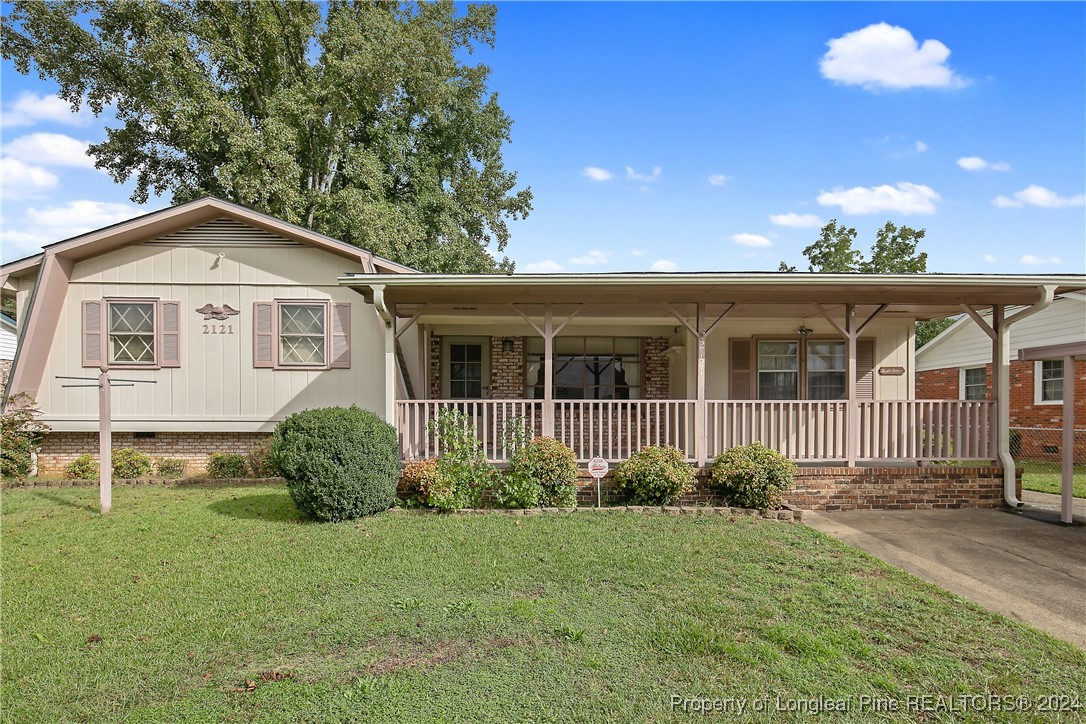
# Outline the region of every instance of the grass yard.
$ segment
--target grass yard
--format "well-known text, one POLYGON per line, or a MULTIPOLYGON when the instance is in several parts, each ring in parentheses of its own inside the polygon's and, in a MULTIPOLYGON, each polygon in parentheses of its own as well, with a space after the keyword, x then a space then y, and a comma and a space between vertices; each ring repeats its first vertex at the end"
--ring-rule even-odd
MULTIPOLYGON (((1060 463, 1046 462, 1018 461, 1017 465, 1023 469, 1022 484, 1023 488, 1034 491, 1059 495, 1062 491, 1061 481, 1062 475, 1060 463)), ((1075 465, 1073 475, 1073 496, 1080 498, 1086 498, 1086 465, 1075 465)))
MULTIPOLYGON (((37 488, 4 492, 2 502, 3 718, 8 721, 176 721, 681 720, 695 715, 671 710, 671 696, 741 699, 790 698, 974 694, 1033 695, 1086 692, 1086 652, 976 607, 805 527, 743 519, 603 513, 545 516, 389 514, 345 524, 303 524, 283 487, 116 488, 112 515, 97 516, 95 488, 37 488)), ((902 711, 888 717, 914 720, 917 713, 902 711)))

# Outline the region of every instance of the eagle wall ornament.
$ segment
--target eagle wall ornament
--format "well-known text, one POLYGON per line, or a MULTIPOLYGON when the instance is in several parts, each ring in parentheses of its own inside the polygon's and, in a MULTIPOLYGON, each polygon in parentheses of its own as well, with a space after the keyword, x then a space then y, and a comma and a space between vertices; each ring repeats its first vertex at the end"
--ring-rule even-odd
POLYGON ((209 303, 200 308, 196 309, 195 311, 204 315, 203 320, 215 319, 218 320, 226 320, 228 317, 238 315, 240 311, 232 308, 228 305, 224 304, 220 306, 214 306, 209 303))

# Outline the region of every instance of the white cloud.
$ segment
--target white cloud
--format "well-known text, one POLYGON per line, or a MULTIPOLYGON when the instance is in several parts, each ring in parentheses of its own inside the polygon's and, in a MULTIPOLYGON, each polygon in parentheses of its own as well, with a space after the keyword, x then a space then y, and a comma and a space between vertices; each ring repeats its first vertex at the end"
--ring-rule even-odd
POLYGON ((597 250, 592 250, 581 256, 570 259, 570 264, 581 265, 590 265, 603 264, 608 261, 609 255, 603 251, 597 250))
POLYGON ((54 189, 58 185, 59 179, 56 175, 42 168, 27 164, 15 158, 3 157, 0 161, 0 187, 4 198, 11 200, 26 198, 54 189))
POLYGON ((36 163, 45 166, 76 167, 94 169, 94 160, 86 154, 90 144, 62 134, 38 132, 19 137, 4 146, 3 150, 5 154, 23 161, 36 163))
POLYGON ((600 167, 588 166, 583 169, 582 174, 592 180, 600 182, 612 180, 614 177, 613 173, 600 167))
POLYGON ((995 262, 998 260, 994 256, 990 254, 986 254, 983 258, 983 261, 990 264, 995 262))
POLYGON ((526 273, 552 273, 562 271, 562 266, 553 260, 545 260, 538 262, 534 262, 523 265, 520 270, 526 273))
POLYGON ((1045 208, 1056 208, 1086 205, 1086 195, 1082 194, 1069 197, 1061 197, 1057 193, 1038 185, 1031 185, 1013 194, 1013 198, 1001 195, 993 199, 993 205, 1002 208, 1016 208, 1027 205, 1045 208))
POLYGON ((658 180, 662 174, 662 169, 658 166, 653 167, 651 174, 642 174, 637 172, 633 167, 625 166, 626 176, 626 180, 631 181, 638 181, 649 182, 658 180))
POLYGON ((744 246, 755 247, 762 247, 771 246, 772 242, 766 237, 761 235, 748 233, 739 233, 734 235, 730 238, 736 243, 744 246))
POLYGON ((1043 265, 1050 264, 1054 265, 1062 263, 1060 259, 1054 256, 1046 258, 1032 255, 1025 255, 1019 260, 1021 264, 1032 265, 1043 265))
POLYGON ((86 104, 81 105, 79 113, 72 113, 68 102, 56 96, 39 95, 24 90, 17 99, 3 108, 1 125, 6 128, 34 125, 40 121, 47 121, 70 126, 86 126, 93 122, 94 116, 86 104))
POLYGON ((1011 171, 1010 165, 1005 162, 989 162, 982 158, 973 156, 959 158, 956 163, 961 168, 968 171, 988 170, 995 171, 1011 171))
POLYGON ((819 204, 825 206, 840 206, 845 214, 862 214, 879 213, 887 211, 904 214, 930 214, 935 212, 935 203, 941 199, 940 195, 928 186, 905 182, 901 182, 895 186, 883 185, 875 187, 856 187, 846 190, 838 187, 829 192, 823 192, 816 198, 819 204))
POLYGON ((922 141, 917 140, 914 145, 916 153, 922 153, 927 152, 928 148, 927 144, 922 141))
POLYGON ((658 272, 673 272, 678 270, 678 265, 673 261, 665 259, 660 259, 653 262, 650 268, 651 271, 658 272))
POLYGON ((920 45, 908 30, 885 23, 877 23, 828 41, 829 49, 820 62, 820 73, 827 79, 848 85, 859 85, 871 91, 883 88, 898 90, 912 88, 962 88, 970 81, 954 73, 946 64, 950 51, 946 45, 937 40, 927 39, 920 45))
POLYGON ((644 255, 644 251, 640 250, 631 250, 631 254, 636 257, 639 257, 644 255))
POLYGON ((732 178, 724 174, 712 174, 707 179, 710 185, 717 186, 722 186, 726 184, 731 179, 732 178))
POLYGON ((42 245, 59 241, 133 218, 152 210, 123 203, 101 202, 86 200, 77 200, 62 206, 56 206, 40 209, 32 207, 25 209, 19 228, 11 229, 3 228, 5 258, 16 258, 37 252, 42 245))
POLYGON ((775 225, 794 228, 821 228, 824 224, 822 219, 816 215, 812 214, 799 214, 791 212, 786 214, 775 214, 769 216, 769 220, 775 225))

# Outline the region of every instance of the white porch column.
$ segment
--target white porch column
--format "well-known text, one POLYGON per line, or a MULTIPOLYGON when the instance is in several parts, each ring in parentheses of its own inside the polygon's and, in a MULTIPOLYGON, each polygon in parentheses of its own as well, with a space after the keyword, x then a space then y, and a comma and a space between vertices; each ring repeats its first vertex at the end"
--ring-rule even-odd
POLYGON ((1063 404, 1062 459, 1061 494, 1061 522, 1068 524, 1073 523, 1073 486, 1075 401, 1075 358, 1069 354, 1063 357, 1064 372, 1063 377, 1063 404))
POLYGON ((706 340, 704 310, 704 303, 698 303, 696 315, 697 341, 696 392, 695 419, 695 456, 698 466, 705 466, 707 457, 707 410, 705 389, 706 385, 706 340))
POLYGON ((999 416, 1000 406, 998 402, 1000 398, 1000 380, 1003 376, 1004 371, 997 364, 1000 348, 998 336, 994 331, 1002 325, 1004 318, 1004 305, 992 305, 992 324, 991 328, 992 350, 992 380, 991 397, 994 404, 992 417, 990 424, 991 450, 998 463, 999 449, 999 431, 1001 427, 999 416))
POLYGON ((397 380, 395 346, 396 336, 394 312, 386 305, 384 297, 385 285, 375 285, 372 287, 374 296, 374 305, 384 322, 384 373, 385 421, 396 427, 396 398, 397 380))
POLYGON ((545 307, 544 326, 544 396, 542 416, 542 423, 543 437, 554 437, 553 377, 554 373, 553 358, 553 341, 554 335, 551 303, 547 303, 545 307))
POLYGON ((111 406, 111 385, 108 375, 107 365, 103 362, 100 369, 99 382, 99 451, 100 509, 102 514, 110 513, 112 505, 112 473, 111 450, 112 443, 111 434, 112 415, 111 406))
POLYGON ((847 371, 846 375, 847 405, 846 421, 847 425, 846 444, 847 467, 854 467, 856 463, 859 419, 856 401, 857 335, 854 316, 856 308, 854 304, 847 304, 845 310, 844 329, 847 341, 847 371))

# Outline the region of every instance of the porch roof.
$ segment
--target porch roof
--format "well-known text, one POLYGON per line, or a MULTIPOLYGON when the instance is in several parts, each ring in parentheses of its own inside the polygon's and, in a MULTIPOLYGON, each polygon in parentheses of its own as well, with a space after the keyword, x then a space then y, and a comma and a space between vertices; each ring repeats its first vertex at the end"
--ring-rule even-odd
POLYGON ((930 319, 961 313, 961 305, 1031 305, 1039 300, 1043 286, 1054 287, 1056 295, 1086 289, 1086 275, 892 274, 837 274, 765 272, 686 273, 645 273, 468 275, 420 274, 416 275, 352 274, 340 277, 339 284, 355 288, 372 303, 374 288, 384 287, 385 302, 396 306, 398 314, 454 314, 464 316, 502 316, 514 314, 509 305, 592 305, 588 313, 594 317, 641 317, 668 314, 665 303, 692 314, 694 303, 735 305, 730 317, 765 317, 809 314, 813 304, 888 305, 883 315, 930 319))

